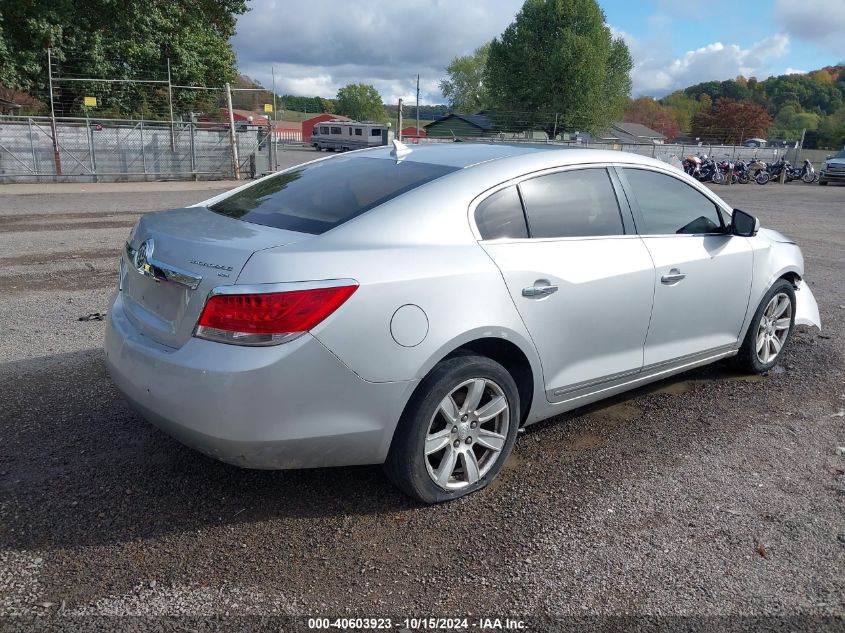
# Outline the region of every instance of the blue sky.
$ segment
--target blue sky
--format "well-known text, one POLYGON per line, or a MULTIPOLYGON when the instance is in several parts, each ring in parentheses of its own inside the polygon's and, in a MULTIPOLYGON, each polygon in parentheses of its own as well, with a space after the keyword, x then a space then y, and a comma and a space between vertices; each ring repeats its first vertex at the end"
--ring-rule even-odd
MULTIPOLYGON (((524 0, 421 0, 411 3, 388 0, 310 0, 306 4, 287 0, 249 0, 250 11, 238 20, 238 32, 233 41, 240 71, 271 87, 271 68, 275 68, 277 93, 334 97, 341 86, 360 82, 374 84, 386 102, 413 98, 417 73, 420 77, 422 103, 444 103, 438 86, 452 57, 471 53, 475 48, 500 34, 512 21, 524 0)), ((701 81, 732 78, 739 74, 761 78, 791 72, 803 72, 845 61, 845 0, 764 0, 754 3, 743 0, 728 2, 696 0, 599 0, 612 31, 627 41, 635 63, 632 75, 634 97, 643 94, 659 96, 701 81)))
POLYGON ((628 41, 635 60, 634 83, 635 92, 664 94, 667 89, 679 87, 677 79, 687 83, 729 78, 734 69, 746 75, 754 74, 760 78, 799 71, 805 72, 845 60, 845 0, 777 0, 773 2, 681 2, 669 0, 604 0, 599 2, 605 12, 608 24, 628 41), (727 7, 720 16, 719 7, 727 7))

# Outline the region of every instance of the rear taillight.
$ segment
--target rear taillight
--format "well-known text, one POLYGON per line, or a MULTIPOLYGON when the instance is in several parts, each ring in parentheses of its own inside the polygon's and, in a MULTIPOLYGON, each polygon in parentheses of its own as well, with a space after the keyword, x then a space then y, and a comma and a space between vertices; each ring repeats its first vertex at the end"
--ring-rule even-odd
POLYGON ((196 337, 232 344, 260 346, 279 344, 290 340, 311 329, 324 320, 346 301, 358 287, 354 285, 260 294, 220 294, 211 296, 206 304, 198 322, 196 337))

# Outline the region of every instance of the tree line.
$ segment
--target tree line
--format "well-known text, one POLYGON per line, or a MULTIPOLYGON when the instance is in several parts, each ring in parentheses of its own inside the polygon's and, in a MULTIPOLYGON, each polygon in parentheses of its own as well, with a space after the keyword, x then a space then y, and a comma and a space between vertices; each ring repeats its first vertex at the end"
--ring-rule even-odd
POLYGON ((845 63, 802 74, 779 75, 762 80, 740 76, 732 80, 703 82, 672 93, 660 99, 642 97, 628 101, 623 114, 625 120, 642 123, 672 138, 684 132, 703 141, 734 144, 753 137, 797 141, 804 132, 804 148, 840 149, 845 143, 845 63))

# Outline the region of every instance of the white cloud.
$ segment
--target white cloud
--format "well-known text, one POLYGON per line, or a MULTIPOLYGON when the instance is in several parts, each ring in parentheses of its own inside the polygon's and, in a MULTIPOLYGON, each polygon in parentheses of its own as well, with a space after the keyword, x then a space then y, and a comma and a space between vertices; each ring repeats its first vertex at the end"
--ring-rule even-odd
POLYGON ((773 20, 783 31, 795 37, 812 43, 829 54, 845 56, 845 3, 841 0, 802 0, 798 3, 794 0, 775 0, 773 8, 773 20))
POLYGON ((789 67, 787 67, 784 72, 784 74, 788 75, 793 74, 807 74, 807 70, 796 69, 789 67))
POLYGON ((238 20, 237 34, 233 40, 240 71, 270 87, 271 67, 276 65, 276 92, 334 97, 342 85, 361 82, 373 84, 387 102, 393 103, 400 97, 409 100, 415 99, 416 75, 420 74, 421 102, 426 103, 443 103, 438 84, 445 75, 445 68, 454 56, 466 54, 500 34, 513 19, 523 0, 486 0, 482 2, 455 2, 448 0, 432 0, 418 10, 409 10, 409 5, 389 0, 347 0, 341 3, 331 0, 310 0, 306 2, 275 0, 251 0, 250 11, 238 20))
POLYGON ((738 75, 763 77, 769 75, 769 63, 785 56, 789 51, 789 37, 784 34, 777 34, 754 44, 749 48, 745 49, 738 45, 718 42, 687 52, 681 57, 670 59, 650 55, 648 48, 635 40, 631 48, 635 63, 632 73, 633 90, 635 94, 653 94, 662 95, 674 90, 705 81, 730 79, 738 75))

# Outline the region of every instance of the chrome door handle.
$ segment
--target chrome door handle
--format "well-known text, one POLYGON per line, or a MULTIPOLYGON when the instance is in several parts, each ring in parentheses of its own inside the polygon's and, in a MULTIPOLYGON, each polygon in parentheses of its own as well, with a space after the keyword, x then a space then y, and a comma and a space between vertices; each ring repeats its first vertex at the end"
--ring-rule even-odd
POLYGON ((680 270, 676 268, 672 268, 669 272, 661 277, 661 282, 664 284, 670 285, 678 282, 684 279, 686 275, 680 272, 680 270))
POLYGON ((551 295, 558 290, 558 286, 554 285, 546 285, 542 286, 533 286, 522 288, 522 296, 527 297, 538 297, 551 295))

